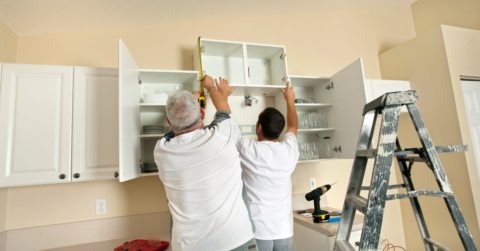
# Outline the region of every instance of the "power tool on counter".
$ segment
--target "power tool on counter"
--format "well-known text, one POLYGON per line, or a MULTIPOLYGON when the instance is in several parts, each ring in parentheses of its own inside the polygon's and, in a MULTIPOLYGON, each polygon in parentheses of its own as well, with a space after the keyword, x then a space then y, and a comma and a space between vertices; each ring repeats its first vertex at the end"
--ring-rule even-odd
POLYGON ((330 215, 328 211, 321 210, 320 205, 320 197, 328 191, 329 191, 332 186, 338 182, 336 182, 332 184, 327 184, 323 186, 317 188, 306 194, 305 197, 307 201, 314 201, 314 211, 312 214, 314 223, 319 223, 330 220, 330 215))

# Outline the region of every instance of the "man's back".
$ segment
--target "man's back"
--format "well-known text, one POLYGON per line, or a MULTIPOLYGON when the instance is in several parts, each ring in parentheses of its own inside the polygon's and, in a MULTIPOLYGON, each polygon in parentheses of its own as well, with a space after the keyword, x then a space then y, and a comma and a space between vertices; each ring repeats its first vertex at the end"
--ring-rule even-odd
POLYGON ((246 139, 239 140, 239 147, 246 186, 249 194, 251 214, 256 227, 255 238, 263 240, 270 240, 288 238, 293 236, 293 220, 291 196, 292 192, 291 175, 296 166, 298 158, 298 150, 297 141, 295 135, 291 133, 287 133, 283 141, 279 142, 263 141, 257 142, 246 139))
POLYGON ((167 135, 157 143, 155 150, 155 160, 158 166, 160 179, 164 183, 174 224, 172 234, 172 246, 174 250, 228 250, 238 247, 254 237, 246 205, 242 199, 243 184, 238 151, 231 133, 236 124, 233 119, 229 117, 216 125, 210 126, 174 137, 167 135))

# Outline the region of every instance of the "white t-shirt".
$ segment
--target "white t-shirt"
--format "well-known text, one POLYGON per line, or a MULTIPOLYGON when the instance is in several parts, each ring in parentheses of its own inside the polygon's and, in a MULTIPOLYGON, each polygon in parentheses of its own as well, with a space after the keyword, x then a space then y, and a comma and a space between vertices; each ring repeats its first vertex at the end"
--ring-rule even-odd
POLYGON ((238 127, 233 118, 226 112, 219 111, 216 115, 215 121, 210 125, 192 132, 176 136, 170 131, 162 139, 158 141, 154 151, 154 157, 159 170, 159 176, 165 187, 173 222, 171 246, 173 250, 217 250, 221 251, 230 250, 242 245, 254 237, 251 220, 245 202, 242 198, 243 183, 239 155, 233 133, 238 127))
POLYGON ((243 138, 240 138, 237 143, 240 153, 245 182, 249 196, 251 215, 256 228, 255 239, 270 240, 288 238, 293 236, 292 188, 291 179, 291 175, 297 164, 299 154, 297 140, 293 133, 286 133, 283 140, 278 142, 262 141, 259 142, 243 138))

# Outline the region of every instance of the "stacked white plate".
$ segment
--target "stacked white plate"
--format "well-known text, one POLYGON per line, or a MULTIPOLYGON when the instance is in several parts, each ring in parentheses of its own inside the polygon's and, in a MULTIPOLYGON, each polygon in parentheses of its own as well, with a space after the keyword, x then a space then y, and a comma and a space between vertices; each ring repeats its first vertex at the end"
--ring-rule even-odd
POLYGON ((146 134, 159 134, 163 133, 164 129, 164 126, 160 125, 146 125, 144 126, 143 127, 143 133, 146 134))

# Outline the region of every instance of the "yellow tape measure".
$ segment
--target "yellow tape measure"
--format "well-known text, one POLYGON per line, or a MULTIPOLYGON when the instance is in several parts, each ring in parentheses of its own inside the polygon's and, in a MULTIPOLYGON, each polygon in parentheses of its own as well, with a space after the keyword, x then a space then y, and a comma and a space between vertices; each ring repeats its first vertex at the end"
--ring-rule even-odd
MULTIPOLYGON (((204 79, 202 67, 201 50, 201 43, 200 41, 201 37, 199 37, 198 40, 199 66, 200 80, 200 84, 201 92, 204 92, 203 79, 204 79)), ((206 99, 204 94, 202 94, 198 99, 200 107, 204 109, 206 109, 206 99)))

